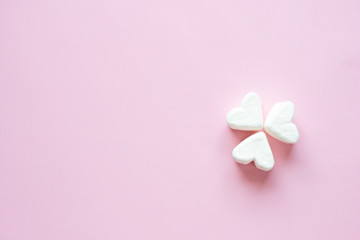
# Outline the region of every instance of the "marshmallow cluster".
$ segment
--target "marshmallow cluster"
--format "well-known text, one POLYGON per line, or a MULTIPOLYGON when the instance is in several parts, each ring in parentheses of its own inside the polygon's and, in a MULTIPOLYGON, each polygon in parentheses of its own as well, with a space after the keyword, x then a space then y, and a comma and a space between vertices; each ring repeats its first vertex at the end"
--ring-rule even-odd
MULTIPOLYGON (((294 104, 289 101, 276 103, 269 112, 264 124, 263 123, 263 119, 262 106, 260 98, 256 93, 248 93, 243 99, 240 107, 232 109, 228 114, 226 118, 228 124, 231 129, 249 131, 258 131, 264 128, 265 132, 274 138, 285 143, 292 144, 297 142, 299 138, 299 134, 296 125, 292 122, 294 115, 294 104)), ((247 138, 234 148, 232 154, 236 162, 247 164, 254 161, 256 167, 262 170, 267 171, 271 170, 274 165, 274 160, 272 152, 266 136, 264 132, 260 131, 247 138)))

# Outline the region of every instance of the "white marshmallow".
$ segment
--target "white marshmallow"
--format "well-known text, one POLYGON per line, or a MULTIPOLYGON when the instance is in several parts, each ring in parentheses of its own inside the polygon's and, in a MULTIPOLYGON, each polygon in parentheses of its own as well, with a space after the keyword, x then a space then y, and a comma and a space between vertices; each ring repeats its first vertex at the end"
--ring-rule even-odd
POLYGON ((294 104, 289 101, 285 102, 280 102, 276 103, 270 111, 266 119, 264 126, 265 126, 265 130, 268 134, 277 139, 283 142, 288 143, 293 143, 297 142, 299 138, 299 134, 296 125, 292 121, 294 114, 294 104))
POLYGON ((267 171, 271 170, 274 165, 274 160, 272 152, 269 145, 268 141, 264 132, 259 132, 254 134, 242 141, 239 145, 235 147, 232 153, 233 156, 236 161, 243 164, 247 164, 254 160, 256 167, 262 170, 267 171))
POLYGON ((231 110, 228 114, 226 118, 228 124, 230 128, 238 130, 249 130, 247 131, 256 130, 261 130, 263 127, 263 117, 261 101, 259 96, 255 93, 249 93, 242 99, 242 106, 239 108, 235 108, 231 110))

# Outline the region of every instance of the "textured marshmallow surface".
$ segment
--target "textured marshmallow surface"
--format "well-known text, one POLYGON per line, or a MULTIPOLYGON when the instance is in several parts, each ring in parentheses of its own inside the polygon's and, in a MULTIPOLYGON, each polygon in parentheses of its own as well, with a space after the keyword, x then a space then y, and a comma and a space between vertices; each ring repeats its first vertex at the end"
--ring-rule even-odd
POLYGON ((240 163, 247 164, 254 160, 256 167, 262 170, 267 171, 271 170, 274 165, 274 160, 272 152, 269 145, 268 141, 264 132, 259 132, 254 134, 247 138, 234 148, 232 153, 235 160, 240 163))
POLYGON ((261 130, 263 127, 263 117, 261 101, 259 96, 255 93, 249 93, 242 99, 242 106, 238 108, 235 108, 230 111, 227 116, 227 122, 230 128, 238 130, 245 130, 249 131, 254 130, 261 130))
POLYGON ((284 102, 280 102, 276 103, 270 111, 266 119, 265 124, 265 130, 268 134, 277 139, 283 142, 288 143, 293 143, 297 142, 299 138, 299 134, 296 125, 292 122, 294 115, 294 104, 289 101, 284 102))

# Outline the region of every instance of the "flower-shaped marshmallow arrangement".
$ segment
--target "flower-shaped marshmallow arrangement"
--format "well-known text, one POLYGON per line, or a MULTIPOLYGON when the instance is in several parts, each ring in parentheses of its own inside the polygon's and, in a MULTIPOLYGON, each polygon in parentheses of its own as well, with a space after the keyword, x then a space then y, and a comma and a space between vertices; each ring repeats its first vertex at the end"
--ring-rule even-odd
MULTIPOLYGON (((232 109, 227 116, 227 123, 231 129, 249 131, 256 131, 260 130, 264 127, 265 132, 274 138, 285 143, 292 144, 297 142, 299 138, 299 134, 296 125, 292 122, 294 115, 294 104, 289 101, 276 103, 269 112, 264 124, 263 123, 263 119, 262 106, 260 98, 256 93, 249 93, 243 98, 241 107, 232 109)), ((262 170, 267 171, 271 170, 274 165, 274 160, 272 152, 266 136, 264 132, 260 131, 247 138, 234 148, 232 154, 236 162, 247 164, 254 160, 256 167, 262 170)))

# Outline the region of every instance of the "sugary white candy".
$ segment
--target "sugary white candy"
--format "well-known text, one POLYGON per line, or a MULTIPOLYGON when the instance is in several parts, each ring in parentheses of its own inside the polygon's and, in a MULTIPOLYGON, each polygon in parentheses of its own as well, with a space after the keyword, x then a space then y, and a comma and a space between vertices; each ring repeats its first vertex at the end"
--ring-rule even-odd
POLYGON ((262 170, 267 171, 271 170, 274 165, 274 160, 272 152, 269 145, 268 141, 264 132, 259 132, 254 134, 242 141, 239 145, 235 147, 232 153, 233 156, 236 161, 243 164, 247 164, 254 160, 256 167, 262 170))
POLYGON ((231 110, 228 114, 226 118, 228 124, 230 128, 238 130, 261 130, 263 127, 263 117, 261 101, 259 96, 255 93, 248 93, 242 100, 242 106, 239 108, 235 108, 231 110))
POLYGON ((297 142, 299 138, 299 134, 296 125, 292 121, 294 114, 294 104, 289 101, 285 102, 280 102, 276 103, 270 111, 266 119, 264 126, 266 132, 273 137, 283 142, 288 143, 293 143, 297 142))

